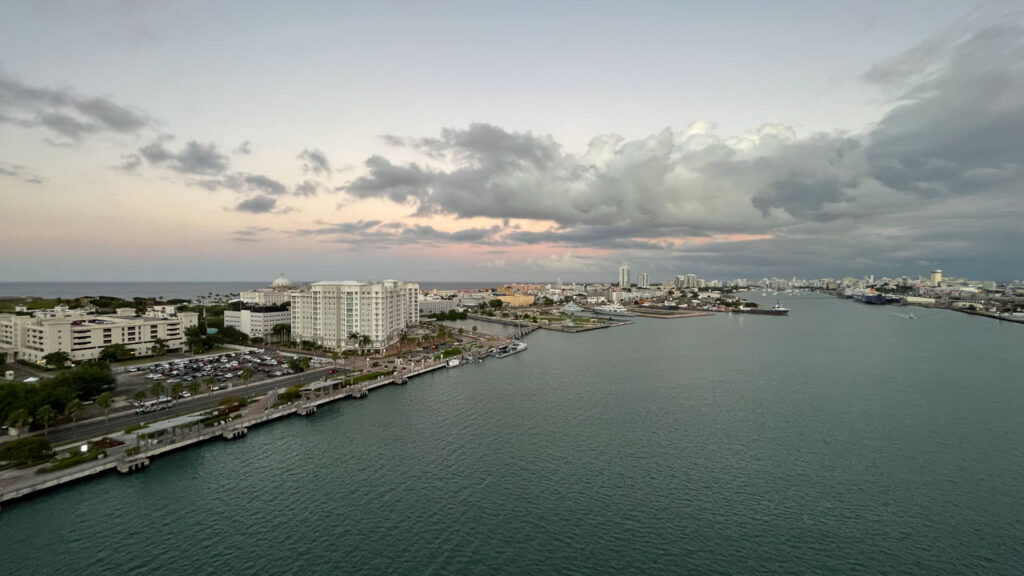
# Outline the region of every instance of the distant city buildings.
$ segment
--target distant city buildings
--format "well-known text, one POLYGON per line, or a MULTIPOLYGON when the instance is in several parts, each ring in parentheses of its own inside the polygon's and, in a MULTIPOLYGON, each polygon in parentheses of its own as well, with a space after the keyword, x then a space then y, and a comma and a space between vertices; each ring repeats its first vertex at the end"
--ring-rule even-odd
POLYGON ((628 288, 630 285, 630 270, 629 266, 624 265, 619 268, 619 278, 618 283, 620 288, 628 288))
POLYGON ((640 273, 638 277, 638 287, 644 289, 649 288, 650 286, 649 281, 649 277, 648 273, 640 273))
POLYGON ((942 269, 936 269, 931 272, 930 280, 933 287, 937 287, 941 286, 942 282, 942 269))

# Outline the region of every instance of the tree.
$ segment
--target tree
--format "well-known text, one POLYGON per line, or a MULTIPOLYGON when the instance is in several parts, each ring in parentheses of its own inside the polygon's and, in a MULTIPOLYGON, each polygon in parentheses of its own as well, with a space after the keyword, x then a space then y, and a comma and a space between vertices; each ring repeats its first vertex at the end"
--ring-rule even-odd
POLYGON ((150 395, 156 398, 163 396, 165 389, 165 385, 160 382, 154 382, 150 387, 149 391, 150 395))
POLYGON ((264 339, 261 337, 254 337, 250 339, 250 344, 256 346, 258 346, 264 344, 264 339))
POLYGON ((134 354, 123 344, 118 343, 106 346, 101 351, 99 355, 99 359, 106 362, 114 362, 130 358, 134 354))
POLYGON ((347 342, 354 346, 354 345, 358 344, 361 335, 357 332, 353 331, 347 335, 347 342))
POLYGON ((207 391, 208 395, 212 394, 212 390, 216 383, 215 379, 212 377, 208 377, 203 380, 203 384, 207 391))
POLYGON ((292 372, 298 373, 303 371, 302 363, 298 357, 292 357, 287 360, 286 364, 292 372))
POLYGON ((291 329, 291 324, 279 323, 274 325, 271 331, 277 342, 284 342, 290 339, 291 329))
POLYGON ((133 400, 137 403, 141 403, 145 401, 147 394, 145 390, 140 389, 135 392, 133 396, 133 400))
POLYGON ((26 408, 21 408, 9 413, 4 425, 15 428, 19 432, 31 424, 33 420, 31 415, 26 408))
POLYGON ((164 354, 167 350, 167 346, 166 341, 158 337, 153 340, 151 347, 152 353, 156 356, 160 356, 164 354))
POLYGON ((504 303, 502 300, 498 299, 493 299, 488 302, 489 307, 497 309, 502 307, 504 303))
POLYGON ((60 350, 47 354, 43 358, 47 365, 59 368, 62 368, 71 361, 70 353, 60 350))
POLYGON ((104 416, 105 422, 108 420, 109 411, 113 404, 113 394, 110 392, 104 392, 98 396, 96 400, 96 404, 104 411, 104 416))
POLYGON ((36 413, 36 420, 43 423, 44 431, 44 436, 48 436, 48 430, 49 424, 55 416, 57 414, 52 407, 48 404, 40 407, 36 413))
POLYGON ((331 351, 330 356, 332 360, 334 366, 336 367, 340 356, 339 352, 336 349, 331 351))
POLYGON ((184 384, 180 382, 176 382, 172 384, 170 393, 171 393, 172 398, 178 398, 184 390, 184 384))
POLYGON ((243 384, 243 387, 246 387, 249 380, 251 380, 254 374, 253 369, 246 367, 241 371, 240 378, 243 384))
POLYGON ((189 382, 186 387, 190 395, 195 396, 199 393, 201 387, 201 383, 197 380, 192 380, 194 381, 189 382))
POLYGON ((70 401, 65 407, 64 412, 65 416, 71 418, 73 423, 73 430, 77 427, 77 419, 84 409, 84 404, 77 398, 70 401))
POLYGON ((478 329, 477 325, 473 325, 472 328, 472 332, 476 333, 478 330, 478 329))
POLYGON ((368 335, 364 334, 359 336, 359 346, 361 353, 366 353, 369 349, 373 342, 372 338, 368 335))
POLYGON ((187 345, 189 349, 193 354, 198 351, 202 351, 204 342, 204 336, 198 326, 190 326, 185 332, 187 345))
POLYGON ((404 351, 404 345, 410 341, 410 337, 407 330, 402 330, 399 335, 399 346, 400 344, 399 352, 399 357, 404 351))

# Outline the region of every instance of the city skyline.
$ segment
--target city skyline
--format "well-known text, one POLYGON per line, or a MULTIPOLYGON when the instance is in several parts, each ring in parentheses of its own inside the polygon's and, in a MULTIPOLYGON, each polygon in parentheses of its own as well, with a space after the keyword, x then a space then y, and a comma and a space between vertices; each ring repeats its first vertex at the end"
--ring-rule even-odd
POLYGON ((1005 281, 1023 277, 1020 190, 1024 175, 1024 35, 1020 9, 1007 2, 970 6, 872 2, 829 7, 793 2, 742 10, 653 2, 635 5, 598 4, 585 11, 563 5, 478 6, 474 4, 347 6, 310 2, 284 8, 257 3, 201 5, 51 4, 25 2, 0 6, 0 196, 9 216, 1 230, 0 281, 119 280, 241 280, 271 276, 282 267, 295 279, 398 278, 428 282, 564 278, 613 282, 615 268, 625 265, 657 282, 695 270, 707 278, 925 275, 939 267, 961 277, 1005 281))

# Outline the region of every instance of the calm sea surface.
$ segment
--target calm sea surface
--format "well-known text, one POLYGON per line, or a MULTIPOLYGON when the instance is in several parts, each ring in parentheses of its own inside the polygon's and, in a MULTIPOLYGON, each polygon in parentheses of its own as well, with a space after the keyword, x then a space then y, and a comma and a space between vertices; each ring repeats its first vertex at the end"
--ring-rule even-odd
MULTIPOLYGON (((190 299, 211 294, 236 294, 244 290, 249 290, 268 286, 271 280, 241 281, 179 282, 0 282, 0 297, 75 298, 85 296, 110 296, 128 299, 135 297, 161 297, 165 299, 190 299)), ((500 285, 497 283, 461 282, 419 282, 423 289, 485 288, 500 285)), ((305 281, 295 281, 301 284, 305 281)))
POLYGON ((0 513, 0 562, 4 574, 796 574, 1022 574, 1024 561, 1024 327, 950 312, 915 310, 917 321, 896 307, 871 307, 815 294, 782 298, 794 310, 788 318, 725 315, 683 320, 638 319, 630 326, 575 335, 539 332, 529 336, 526 353, 440 372, 351 401, 324 407, 314 416, 258 427, 240 442, 218 442, 156 459, 148 470, 133 476, 110 475, 9 506, 0 513))

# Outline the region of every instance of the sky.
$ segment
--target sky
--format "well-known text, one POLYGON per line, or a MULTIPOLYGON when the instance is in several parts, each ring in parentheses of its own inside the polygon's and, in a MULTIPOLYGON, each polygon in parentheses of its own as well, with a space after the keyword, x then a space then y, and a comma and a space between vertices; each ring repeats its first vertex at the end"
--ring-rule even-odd
POLYGON ((0 281, 175 280, 270 280, 282 271, 292 278, 445 281, 616 281, 621 264, 659 281, 690 272, 707 279, 921 275, 940 267, 946 275, 1007 281, 1024 277, 1024 12, 1018 4, 922 1, 754 2, 138 2, 0 2, 0 281))

